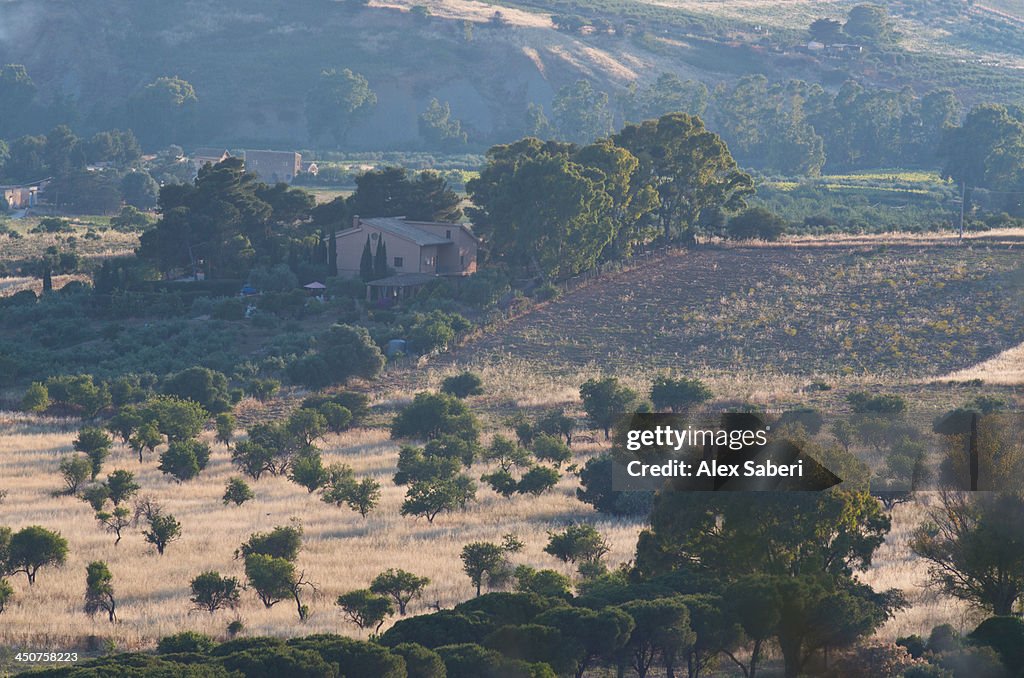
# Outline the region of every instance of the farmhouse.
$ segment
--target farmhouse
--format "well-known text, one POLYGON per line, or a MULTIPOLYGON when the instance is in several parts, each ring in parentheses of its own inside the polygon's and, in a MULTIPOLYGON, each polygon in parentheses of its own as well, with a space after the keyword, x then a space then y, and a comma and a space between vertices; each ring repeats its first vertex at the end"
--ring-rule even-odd
POLYGON ((194 170, 198 172, 204 165, 209 164, 215 165, 231 156, 229 150, 207 147, 196 148, 193 153, 190 161, 194 170))
POLYGON ((27 186, 0 186, 0 195, 10 209, 19 210, 35 206, 37 204, 38 194, 40 187, 39 185, 31 185, 27 186))
POLYGON ((388 267, 395 274, 377 283, 387 282, 388 296, 399 296, 398 290, 409 292, 404 288, 422 286, 437 276, 468 276, 476 271, 478 240, 466 224, 412 221, 402 217, 362 218, 354 216, 352 227, 336 234, 338 271, 341 277, 356 277, 360 275, 360 261, 368 238, 372 252, 376 253, 379 242, 383 241, 387 254, 388 267))
POLYGON ((245 150, 244 157, 246 170, 250 171, 258 175, 262 181, 269 183, 290 183, 302 169, 302 157, 300 153, 295 152, 259 150, 245 150))

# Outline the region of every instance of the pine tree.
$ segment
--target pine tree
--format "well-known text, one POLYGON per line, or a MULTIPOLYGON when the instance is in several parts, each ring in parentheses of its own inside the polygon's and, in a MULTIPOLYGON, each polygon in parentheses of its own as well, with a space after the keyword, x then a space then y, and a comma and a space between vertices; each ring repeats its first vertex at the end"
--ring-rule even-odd
POLYGON ((382 236, 378 242, 373 264, 374 278, 379 279, 388 276, 387 254, 386 245, 382 236))
POLYGON ((338 276, 337 252, 336 233, 332 228, 329 238, 327 256, 329 276, 334 277, 338 276))
POLYGON ((365 282, 371 281, 374 277, 374 260, 371 249, 370 238, 368 234, 366 240, 361 258, 360 265, 360 277, 365 282))

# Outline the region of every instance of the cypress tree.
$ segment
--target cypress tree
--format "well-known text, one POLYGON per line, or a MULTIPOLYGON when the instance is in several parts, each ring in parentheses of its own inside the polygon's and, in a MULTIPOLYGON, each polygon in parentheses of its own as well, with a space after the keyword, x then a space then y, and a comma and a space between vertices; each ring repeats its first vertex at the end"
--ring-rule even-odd
POLYGON ((371 281, 374 277, 374 259, 372 254, 369 234, 368 233, 362 254, 360 264, 360 277, 365 282, 371 281))
POLYGON ((338 276, 337 254, 336 233, 333 228, 329 236, 327 257, 328 265, 328 271, 330 276, 334 277, 338 276))
POLYGON ((382 235, 379 240, 373 264, 374 274, 374 278, 379 279, 388 276, 387 254, 386 245, 382 235))

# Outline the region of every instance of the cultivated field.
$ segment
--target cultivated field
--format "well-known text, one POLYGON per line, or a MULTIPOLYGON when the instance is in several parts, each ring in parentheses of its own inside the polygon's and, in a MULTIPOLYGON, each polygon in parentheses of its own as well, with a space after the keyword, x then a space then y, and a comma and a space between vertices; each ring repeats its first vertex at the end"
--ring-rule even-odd
POLYGON ((766 373, 811 377, 921 378, 934 377, 981 362, 1024 341, 1024 279, 1019 248, 1024 233, 1009 231, 969 240, 970 247, 956 246, 953 236, 802 238, 785 243, 682 251, 631 272, 608 275, 606 279, 546 305, 503 326, 463 350, 459 357, 483 360, 492 355, 512 355, 559 372, 590 364, 621 373, 673 369, 721 374, 766 373))

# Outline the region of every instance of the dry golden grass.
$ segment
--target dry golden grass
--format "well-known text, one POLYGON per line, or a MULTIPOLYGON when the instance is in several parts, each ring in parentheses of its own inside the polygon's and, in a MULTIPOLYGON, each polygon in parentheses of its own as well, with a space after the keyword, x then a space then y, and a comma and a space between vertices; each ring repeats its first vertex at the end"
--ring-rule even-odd
POLYGON ((1024 384, 1024 343, 1005 351, 990 359, 966 369, 960 370, 948 375, 945 379, 961 382, 979 380, 989 384, 993 384, 1013 386, 1024 384))
MULTIPOLYGON (((441 515, 432 523, 399 516, 404 489, 391 484, 398 448, 382 428, 354 430, 325 440, 325 461, 349 463, 359 476, 374 476, 384 489, 380 507, 365 520, 349 509, 330 506, 284 478, 266 478, 252 483, 257 499, 240 507, 225 507, 221 502, 224 484, 235 473, 225 447, 214 444, 210 466, 194 481, 177 485, 158 472, 154 457, 140 465, 119 445, 103 472, 123 468, 134 471, 145 493, 164 505, 183 524, 183 536, 161 557, 144 541, 138 528, 129 529, 119 546, 96 524, 91 507, 77 499, 53 494, 62 485, 56 470, 61 455, 69 452, 77 422, 9 414, 1 417, 0 487, 10 493, 0 509, 0 523, 16 529, 36 523, 59 531, 70 541, 70 559, 63 568, 43 570, 31 589, 21 575, 12 578, 17 594, 0 627, 0 645, 53 648, 81 645, 89 635, 112 640, 122 649, 150 647, 158 638, 187 628, 222 637, 228 622, 240 616, 251 634, 290 636, 331 631, 358 637, 366 635, 344 620, 333 600, 344 591, 365 587, 379 571, 397 566, 432 579, 423 600, 413 603, 411 613, 425 612, 429 602, 449 607, 474 595, 458 556, 463 544, 478 540, 498 541, 504 533, 517 533, 527 544, 514 561, 571 573, 571 569, 542 552, 548 530, 573 520, 593 521, 612 544, 611 566, 631 560, 640 523, 605 519, 575 499, 576 478, 567 475, 547 496, 506 500, 483 488, 467 512, 441 515), (309 601, 314 615, 301 624, 291 601, 283 601, 267 611, 249 591, 237 612, 190 612, 188 581, 208 568, 245 579, 240 562, 233 559, 234 549, 253 532, 266 531, 294 520, 301 521, 306 539, 298 565, 321 591, 309 601), (98 558, 107 561, 114 575, 121 622, 115 625, 82 613, 85 564, 98 558)), ((908 546, 909 534, 921 520, 922 505, 908 504, 896 508, 893 530, 862 579, 879 589, 901 588, 913 604, 880 629, 879 636, 888 640, 911 633, 925 634, 939 622, 969 630, 979 615, 961 603, 923 590, 927 566, 913 557, 908 546)), ((576 385, 601 371, 595 366, 568 379, 540 379, 527 365, 506 361, 473 367, 483 375, 489 391, 472 402, 494 429, 510 406, 529 408, 563 406, 578 414, 576 385)), ((462 367, 444 366, 405 374, 407 382, 377 405, 388 410, 462 367)), ((769 389, 771 385, 734 377, 717 382, 716 389, 731 386, 734 394, 769 389)), ((579 462, 601 449, 600 442, 575 445, 579 462)), ((645 375, 626 380, 642 390, 650 383, 645 375)), ((260 406, 250 402, 247 408, 255 414, 260 406)), ((486 471, 474 466, 473 475, 486 471)))
POLYGON ((914 555, 909 546, 913 531, 923 521, 925 509, 930 499, 930 493, 919 493, 915 502, 895 506, 892 516, 893 526, 884 543, 875 554, 871 568, 858 576, 877 590, 901 589, 910 604, 908 608, 898 612, 876 634, 879 638, 890 641, 911 634, 927 635, 935 625, 950 623, 962 633, 970 632, 987 615, 954 598, 938 594, 924 587, 928 570, 927 563, 914 555))
MULTIPOLYGON (((241 563, 233 559, 233 552, 249 534, 300 520, 305 532, 305 544, 298 565, 322 592, 309 602, 314 615, 306 624, 299 623, 294 605, 286 600, 268 610, 248 591, 238 612, 250 634, 289 635, 329 632, 360 636, 358 629, 344 621, 334 599, 342 592, 367 586, 376 574, 389 567, 400 567, 431 578, 424 600, 413 605, 413 613, 425 611, 428 601, 449 607, 474 595, 469 580, 462 572, 459 552, 464 544, 478 540, 499 540, 504 533, 517 533, 527 545, 514 561, 570 573, 571 569, 543 552, 547 530, 573 520, 592 520, 613 545, 608 561, 613 566, 632 558, 639 523, 603 519, 575 499, 575 477, 565 477, 553 492, 540 497, 505 499, 482 487, 477 502, 464 512, 438 516, 432 524, 398 515, 405 489, 391 484, 398 448, 381 429, 361 429, 330 437, 325 443, 325 462, 342 461, 351 465, 359 476, 371 475, 380 481, 383 491, 380 507, 365 520, 349 509, 330 506, 284 478, 266 478, 252 484, 257 499, 240 507, 226 507, 220 502, 225 483, 234 473, 226 448, 216 444, 210 465, 197 480, 178 485, 160 474, 152 457, 140 466, 128 450, 117 446, 103 473, 122 467, 135 472, 145 494, 152 496, 183 524, 183 537, 160 556, 144 541, 138 528, 128 530, 120 545, 97 525, 90 507, 79 499, 52 495, 62 485, 56 468, 61 455, 70 451, 75 429, 64 422, 9 415, 0 422, 4 434, 0 459, 0 488, 9 492, 0 510, 0 523, 16 529, 36 523, 61 532, 70 542, 70 556, 64 568, 42 570, 34 587, 29 587, 22 574, 11 578, 17 593, 0 626, 0 645, 58 649, 82 643, 88 635, 114 639, 120 649, 148 647, 160 637, 186 628, 220 636, 236 614, 189 611, 189 580, 209 568, 244 579, 241 563), (99 617, 92 619, 82 611, 86 563, 99 559, 107 561, 114 576, 120 623, 112 625, 99 617)), ((584 457, 596 450, 592 444, 575 451, 584 457)), ((474 465, 474 475, 486 469, 474 465)))

